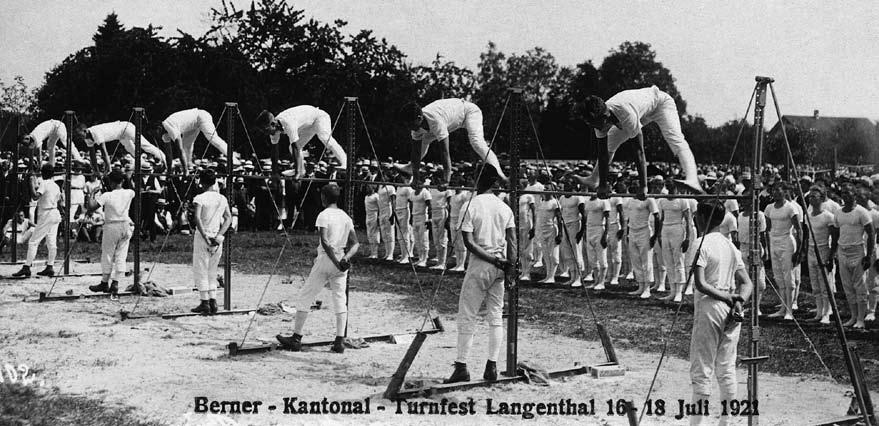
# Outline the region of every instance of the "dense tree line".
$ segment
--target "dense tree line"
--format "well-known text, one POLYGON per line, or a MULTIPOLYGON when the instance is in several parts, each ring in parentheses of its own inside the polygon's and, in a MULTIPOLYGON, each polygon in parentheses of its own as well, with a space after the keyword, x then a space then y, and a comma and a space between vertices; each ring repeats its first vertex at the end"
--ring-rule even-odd
MULTIPOLYGON (((540 147, 547 158, 595 158, 591 132, 575 116, 573 105, 592 93, 606 98, 622 90, 655 85, 673 96, 681 114, 683 129, 699 162, 744 162, 750 155, 753 129, 746 123, 735 156, 731 154, 742 123, 735 121, 712 129, 701 117, 687 114, 687 105, 677 88, 671 71, 656 59, 657 54, 647 42, 625 42, 610 51, 598 66, 589 59, 573 66, 560 66, 552 54, 539 46, 522 53, 506 54, 490 41, 473 70, 446 60, 439 54, 430 64, 413 65, 397 47, 369 30, 349 31, 346 21, 322 22, 308 18, 285 0, 259 0, 242 10, 224 1, 210 12, 211 28, 200 36, 181 32, 170 38, 157 35, 160 27, 126 28, 114 13, 109 14, 93 36, 93 44, 73 53, 46 74, 45 83, 36 90, 36 102, 14 107, 31 113, 34 120, 60 117, 66 109, 76 110, 78 120, 87 123, 128 119, 132 106, 145 106, 149 121, 159 121, 171 112, 195 106, 209 110, 217 120, 226 101, 238 101, 243 123, 250 123, 263 108, 274 112, 299 104, 313 104, 329 112, 335 119, 345 95, 358 97, 380 158, 408 153, 408 134, 393 118, 401 104, 412 99, 426 103, 444 97, 468 97, 484 109, 487 139, 491 138, 501 119, 509 87, 522 87, 526 96, 528 129, 533 125, 538 137, 529 139, 522 148, 523 157, 538 157, 540 147)), ((673 157, 654 125, 644 129, 650 159, 671 161, 673 157)), ((453 151, 471 155, 464 135, 453 135, 453 151)), ((264 135, 250 135, 260 156, 268 155, 264 135)), ((358 155, 371 156, 365 133, 360 131, 358 155)), ((495 144, 499 152, 506 152, 507 133, 502 126, 495 144)), ((795 151, 809 150, 807 138, 796 138, 795 151)), ((631 158, 632 148, 630 143, 617 154, 620 159, 631 158)), ((241 137, 235 150, 250 152, 246 137, 241 137)), ((243 135, 244 127, 238 123, 236 134, 243 135)))

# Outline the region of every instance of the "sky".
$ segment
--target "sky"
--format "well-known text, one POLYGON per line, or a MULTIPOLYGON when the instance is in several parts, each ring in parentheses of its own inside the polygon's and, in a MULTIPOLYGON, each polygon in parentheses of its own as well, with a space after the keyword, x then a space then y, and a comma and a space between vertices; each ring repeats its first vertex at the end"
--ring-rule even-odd
MULTIPOLYGON (((627 40, 649 42, 657 53, 657 59, 670 69, 691 114, 702 115, 711 126, 743 117, 757 75, 773 76, 782 114, 811 115, 816 108, 824 116, 853 116, 879 119, 879 10, 873 1, 715 1, 453 0, 290 0, 296 8, 321 21, 346 20, 352 33, 367 27, 397 46, 416 64, 428 63, 439 53, 448 60, 473 68, 490 40, 504 53, 521 53, 538 45, 550 51, 561 65, 573 65, 591 59, 597 66, 610 50, 627 40)), ((20 74, 31 88, 41 85, 45 73, 73 52, 90 44, 92 35, 108 13, 115 11, 125 26, 162 25, 162 35, 175 35, 177 29, 199 35, 208 27, 208 10, 220 6, 220 0, 0 0, 0 79, 5 82, 20 74)), ((766 123, 777 121, 771 103, 767 109, 766 123)), ((250 2, 235 1, 246 8, 250 2)))

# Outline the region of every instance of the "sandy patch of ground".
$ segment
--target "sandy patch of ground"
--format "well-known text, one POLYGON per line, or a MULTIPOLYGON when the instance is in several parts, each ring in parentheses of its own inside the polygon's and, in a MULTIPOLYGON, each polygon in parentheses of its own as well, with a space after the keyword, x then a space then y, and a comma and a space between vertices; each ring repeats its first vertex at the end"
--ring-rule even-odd
MULTIPOLYGON (((204 396, 212 400, 259 400, 280 407, 272 413, 263 408, 258 414, 226 416, 239 424, 362 423, 429 424, 461 423, 474 424, 519 422, 523 416, 486 416, 486 400, 517 402, 553 402, 569 398, 580 403, 595 399, 596 415, 587 417, 565 416, 537 416, 540 423, 559 424, 626 424, 625 418, 607 414, 607 399, 643 399, 658 360, 658 354, 617 349, 619 358, 628 371, 624 377, 599 379, 579 375, 543 388, 523 383, 456 392, 435 397, 461 402, 475 401, 476 416, 456 416, 395 414, 396 405, 380 396, 409 345, 376 343, 367 348, 334 355, 324 347, 298 353, 282 351, 230 358, 225 345, 231 341, 240 341, 251 317, 246 315, 188 318, 175 320, 149 319, 120 321, 119 310, 131 310, 137 298, 79 300, 74 302, 22 303, 23 298, 35 299, 39 291, 48 291, 52 279, 7 280, 0 278, 0 333, 0 363, 27 364, 47 386, 137 408, 144 417, 170 423, 199 423, 224 420, 221 416, 193 415, 194 397, 204 396), (284 397, 315 400, 355 401, 370 397, 371 415, 300 416, 282 413, 284 397)), ((786 377, 761 373, 759 406, 762 424, 801 425, 841 416, 848 404, 847 387, 820 377, 786 377)), ((520 323, 519 359, 548 369, 568 368, 577 362, 588 365, 604 361, 600 344, 563 337, 530 327, 524 321, 520 323)), ((423 323, 418 315, 400 309, 402 297, 393 293, 352 292, 350 336, 414 331, 423 323)), ((455 351, 454 313, 442 313, 448 332, 429 336, 406 377, 438 381, 450 374, 455 351)), ((665 399, 669 413, 662 417, 645 417, 645 424, 683 424, 672 417, 677 411, 677 400, 690 398, 687 360, 667 359, 657 382, 654 399, 665 399)), ((246 344, 274 341, 274 334, 291 332, 293 315, 289 312, 268 316, 255 316, 246 344)), ((269 276, 233 274, 233 308, 253 308, 269 276)), ((142 298, 135 313, 186 311, 198 303, 194 293, 164 298, 142 298)), ((292 306, 303 277, 273 277, 263 303, 286 302, 292 306)), ((185 266, 159 264, 149 279, 166 286, 188 286, 192 272, 185 266)), ((332 311, 325 309, 313 313, 306 328, 306 341, 332 338, 332 311)), ((68 277, 57 281, 53 295, 66 291, 87 292, 86 286, 97 281, 96 277, 68 277)), ((473 377, 481 376, 485 350, 483 326, 478 332, 470 366, 473 377)), ((74 264, 74 272, 96 272, 99 267, 93 264, 74 264)), ((740 395, 746 396, 746 371, 739 369, 740 395)), ((15 271, 17 266, 2 265, 0 273, 5 276, 15 271)))

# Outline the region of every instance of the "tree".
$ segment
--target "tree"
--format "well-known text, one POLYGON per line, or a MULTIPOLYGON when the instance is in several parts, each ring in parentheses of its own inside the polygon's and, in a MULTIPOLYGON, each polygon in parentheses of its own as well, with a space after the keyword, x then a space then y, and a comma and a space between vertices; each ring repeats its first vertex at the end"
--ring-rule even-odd
POLYGON ((9 85, 4 84, 0 79, 0 110, 8 113, 30 115, 34 113, 36 108, 36 100, 34 92, 26 85, 22 76, 18 75, 13 78, 13 82, 9 85))
POLYGON ((675 84, 675 80, 670 71, 660 62, 656 62, 656 53, 648 43, 626 41, 615 50, 611 50, 602 63, 599 71, 602 84, 608 91, 605 95, 610 96, 623 90, 642 88, 655 85, 661 90, 669 94, 675 101, 679 115, 684 115, 686 111, 686 103, 682 98, 675 84))

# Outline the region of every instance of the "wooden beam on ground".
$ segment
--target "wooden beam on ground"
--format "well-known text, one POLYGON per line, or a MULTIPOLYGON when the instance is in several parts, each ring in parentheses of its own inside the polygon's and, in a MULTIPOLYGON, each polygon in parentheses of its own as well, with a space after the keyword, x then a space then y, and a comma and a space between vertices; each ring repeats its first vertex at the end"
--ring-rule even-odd
MULTIPOLYGON (((273 343, 243 347, 239 346, 237 342, 232 342, 227 345, 229 352, 229 356, 234 356, 259 353, 268 352, 274 350, 284 350, 277 343, 273 343)), ((370 343, 385 342, 392 344, 396 344, 399 338, 403 336, 414 336, 418 334, 416 331, 409 333, 385 334, 360 337, 358 338, 370 343)), ((324 340, 326 341, 305 342, 301 343, 303 347, 310 347, 329 346, 333 344, 335 340, 324 340)), ((434 328, 433 330, 426 330, 420 333, 427 334, 434 334, 442 331, 434 328)))
MULTIPOLYGON (((510 377, 500 377, 494 381, 489 381, 481 379, 464 382, 445 384, 439 384, 408 390, 404 390, 398 391, 394 396, 384 395, 390 399, 401 399, 419 397, 427 397, 438 394, 480 387, 492 386, 499 384, 521 382, 526 381, 526 376, 522 374, 510 377)), ((586 366, 578 366, 571 368, 552 371, 548 373, 550 378, 557 378, 590 373, 590 368, 586 366)))
MULTIPOLYGON (((65 301, 70 301, 82 299, 111 298, 111 293, 91 293, 67 295, 66 294, 60 295, 48 295, 44 292, 40 292, 38 302, 65 301)), ((135 293, 129 292, 119 292, 116 296, 123 297, 136 295, 135 293)))
POLYGON ((237 315, 235 314, 249 314, 257 311, 254 309, 241 309, 237 310, 233 309, 234 310, 221 310, 214 314, 205 314, 188 312, 180 313, 174 313, 150 315, 132 315, 128 312, 120 310, 121 320, 132 319, 159 318, 164 319, 174 319, 188 317, 207 316, 237 315))

